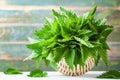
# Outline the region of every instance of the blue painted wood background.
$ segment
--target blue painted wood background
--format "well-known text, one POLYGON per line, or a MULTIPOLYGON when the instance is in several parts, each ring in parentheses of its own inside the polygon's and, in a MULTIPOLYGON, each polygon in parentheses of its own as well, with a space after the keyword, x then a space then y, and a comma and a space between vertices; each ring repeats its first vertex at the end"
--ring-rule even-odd
MULTIPOLYGON (((27 56, 31 54, 31 51, 26 48, 26 44, 28 43, 28 37, 35 37, 33 34, 34 31, 41 28, 43 26, 44 22, 44 18, 47 17, 52 18, 51 8, 52 9, 59 10, 59 8, 60 6, 66 8, 66 9, 70 9, 77 13, 79 15, 80 15, 85 12, 86 12, 92 8, 92 6, 93 6, 97 5, 98 7, 97 14, 96 12, 96 17, 103 18, 105 17, 107 20, 107 24, 115 25, 114 26, 114 30, 109 36, 107 40, 109 45, 111 49, 112 50, 108 51, 108 58, 110 65, 109 67, 105 67, 101 60, 98 66, 93 68, 93 70, 102 70, 115 69, 120 70, 120 0, 0 0, 0 71, 4 71, 5 69, 9 67, 13 67, 17 69, 25 71, 27 70, 31 70, 35 68, 35 62, 33 61, 27 61, 23 62, 23 59, 27 57, 27 56)), ((46 67, 44 63, 40 63, 42 64, 40 68, 43 70, 53 70, 50 66, 46 67)))

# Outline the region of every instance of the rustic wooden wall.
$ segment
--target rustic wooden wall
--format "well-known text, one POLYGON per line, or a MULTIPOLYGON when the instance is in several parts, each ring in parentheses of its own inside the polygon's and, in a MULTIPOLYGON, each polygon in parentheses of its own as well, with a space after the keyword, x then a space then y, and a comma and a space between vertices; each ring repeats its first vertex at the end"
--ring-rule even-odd
MULTIPOLYGON (((107 24, 115 25, 114 26, 114 30, 112 33, 108 38, 108 43, 111 49, 112 50, 108 51, 109 56, 109 60, 110 64, 109 68, 105 67, 101 61, 99 65, 92 70, 101 70, 112 69, 116 69, 120 70, 120 0, 0 0, 0 71, 2 71, 9 67, 13 67, 18 69, 21 70, 30 70, 34 68, 35 68, 35 64, 32 60, 32 62, 23 62, 23 59, 32 53, 31 52, 31 51, 27 49, 25 45, 29 42, 28 41, 27 37, 34 37, 33 33, 36 29, 40 29, 44 23, 44 18, 47 17, 52 18, 51 9, 59 10, 60 5, 61 6, 67 9, 71 9, 80 15, 81 14, 91 9, 93 5, 98 5, 98 8, 96 16, 100 18, 102 18, 106 17, 107 19, 107 24)), ((43 62, 41 68, 41 69, 46 70, 53 70, 50 66, 46 67, 43 62)))

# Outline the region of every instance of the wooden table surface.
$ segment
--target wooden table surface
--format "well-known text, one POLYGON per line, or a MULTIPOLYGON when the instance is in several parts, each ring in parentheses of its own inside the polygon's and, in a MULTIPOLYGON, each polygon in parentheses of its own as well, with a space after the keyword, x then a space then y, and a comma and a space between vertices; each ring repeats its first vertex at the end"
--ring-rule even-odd
MULTIPOLYGON (((7 75, 2 72, 0 72, 0 80, 111 80, 111 79, 99 79, 95 77, 99 75, 104 72, 102 71, 90 71, 88 72, 84 75, 75 77, 67 76, 64 75, 58 72, 52 71, 48 71, 48 73, 47 71, 48 75, 49 76, 45 77, 34 78, 26 76, 30 73, 28 72, 23 72, 23 74, 15 75, 7 75)), ((117 79, 113 79, 112 80, 116 80, 117 79)))

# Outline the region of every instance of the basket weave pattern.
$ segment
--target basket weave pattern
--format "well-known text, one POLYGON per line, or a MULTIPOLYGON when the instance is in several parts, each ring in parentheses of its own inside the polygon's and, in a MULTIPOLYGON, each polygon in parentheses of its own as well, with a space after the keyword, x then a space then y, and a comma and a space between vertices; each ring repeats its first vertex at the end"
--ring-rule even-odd
POLYGON ((58 63, 57 64, 58 71, 64 74, 64 75, 71 76, 79 76, 84 74, 93 68, 95 62, 93 58, 92 57, 88 57, 88 59, 86 61, 85 66, 83 66, 83 67, 78 64, 76 65, 78 66, 74 66, 74 70, 72 71, 66 63, 64 58, 58 63))

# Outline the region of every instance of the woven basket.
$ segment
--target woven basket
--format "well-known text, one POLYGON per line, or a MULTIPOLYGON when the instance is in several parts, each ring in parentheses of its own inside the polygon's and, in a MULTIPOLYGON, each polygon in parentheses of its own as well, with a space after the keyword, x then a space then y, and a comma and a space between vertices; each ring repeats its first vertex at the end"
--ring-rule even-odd
POLYGON ((76 66, 74 66, 74 70, 72 71, 66 63, 64 58, 58 63, 57 64, 58 71, 64 74, 64 75, 71 76, 79 76, 84 74, 93 68, 95 62, 93 58, 92 57, 88 57, 88 60, 87 58, 86 63, 84 67, 80 66, 79 64, 76 66))

